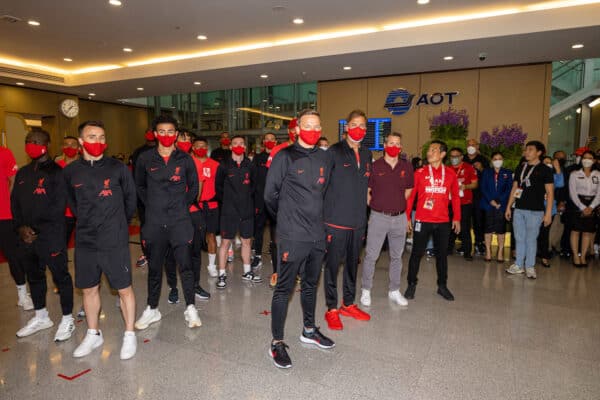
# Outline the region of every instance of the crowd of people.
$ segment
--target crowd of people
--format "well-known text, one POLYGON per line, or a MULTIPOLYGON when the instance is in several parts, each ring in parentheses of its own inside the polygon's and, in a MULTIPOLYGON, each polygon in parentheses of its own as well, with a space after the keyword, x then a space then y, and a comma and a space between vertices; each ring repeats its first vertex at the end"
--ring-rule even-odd
POLYGON ((190 329, 203 325, 194 302, 210 300, 211 294, 200 286, 202 251, 207 251, 209 279, 215 279, 217 291, 226 288, 236 243, 240 243, 242 264, 240 279, 250 284, 262 283, 264 230, 268 225, 272 269, 268 283, 273 289, 269 355, 278 368, 293 366, 283 337, 290 295, 300 281, 303 325, 299 340, 328 350, 336 344, 319 330, 315 314, 318 283, 323 270, 326 311, 324 318, 329 330, 344 330, 342 317, 368 322, 376 263, 386 245, 389 253, 389 300, 402 307, 415 298, 420 264, 424 255, 435 257, 438 293, 444 300, 455 300, 448 286, 448 256, 456 252, 471 262, 476 255, 502 263, 515 259, 505 272, 536 279, 536 258, 547 268, 554 254, 572 258, 574 267, 587 267, 588 255, 598 253, 598 207, 600 203, 600 158, 587 148, 577 149, 575 162, 567 166, 565 152, 557 151, 550 157, 541 141, 530 141, 524 147, 523 158, 514 172, 504 167, 504 154, 495 151, 489 160, 479 152, 477 140, 469 139, 464 150, 434 139, 428 145, 426 160, 408 160, 402 150, 402 134, 394 131, 385 137, 383 154, 377 161, 362 142, 367 132, 367 116, 359 109, 349 113, 343 139, 331 145, 322 134, 320 114, 306 109, 288 123, 288 140, 279 144, 273 133, 263 135, 260 152, 250 159, 246 138, 222 133, 218 147, 209 154, 209 140, 184 129, 171 116, 158 116, 145 136, 146 143, 132 154, 129 168, 117 158, 106 156, 107 140, 102 121, 86 121, 79 126, 79 137, 64 137, 62 157, 56 162, 49 154, 50 135, 42 130, 31 131, 25 138, 25 150, 32 162, 18 169, 11 151, 0 146, 0 242, 17 288, 18 306, 36 313, 15 335, 23 338, 54 326, 46 307, 46 267, 50 271, 59 296, 62 315, 54 341, 68 341, 75 330, 73 285, 82 291, 87 333, 72 355, 83 358, 102 346, 103 336, 99 326, 101 275, 105 275, 111 288, 116 290, 125 326, 120 359, 131 359, 137 351, 136 330, 144 330, 162 319, 159 309, 163 268, 166 272, 170 304, 179 303, 178 274, 185 302, 184 321, 190 329), (140 224, 141 253, 136 266, 148 268, 146 305, 140 317, 135 321, 136 301, 132 287, 129 226, 137 211, 140 224), (410 235, 411 250, 405 290, 401 293, 402 257, 410 235), (67 243, 75 230, 74 283, 68 268, 67 243), (363 249, 360 302, 363 308, 357 304, 357 275, 363 249), (511 252, 505 256, 505 233, 511 232, 511 252), (339 268, 343 264, 342 289, 337 287, 339 268))

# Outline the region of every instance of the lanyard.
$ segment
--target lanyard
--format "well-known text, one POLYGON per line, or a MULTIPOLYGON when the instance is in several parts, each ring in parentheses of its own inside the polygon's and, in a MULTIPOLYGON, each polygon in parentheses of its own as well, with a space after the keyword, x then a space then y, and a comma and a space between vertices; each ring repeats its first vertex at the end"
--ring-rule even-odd
MULTIPOLYGON (((528 164, 524 162, 522 171, 520 175, 520 179, 519 183, 521 187, 523 184, 523 182, 524 174, 528 164)), ((529 179, 533 171, 538 164, 535 164, 528 173, 526 177, 525 176, 525 181, 529 181, 529 179)))
MULTIPOLYGON (((433 175, 433 170, 430 164, 429 167, 429 171, 430 183, 432 187, 436 187, 433 175)), ((444 186, 445 178, 445 169, 444 165, 441 165, 442 173, 442 178, 440 186, 444 186)))

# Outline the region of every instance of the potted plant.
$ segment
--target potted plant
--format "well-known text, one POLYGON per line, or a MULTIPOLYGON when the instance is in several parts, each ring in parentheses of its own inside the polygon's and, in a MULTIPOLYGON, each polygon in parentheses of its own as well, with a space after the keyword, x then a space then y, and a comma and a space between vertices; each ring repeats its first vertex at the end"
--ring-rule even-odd
MULTIPOLYGON (((466 146, 466 139, 468 134, 469 122, 469 118, 466 109, 457 110, 452 107, 429 119, 430 124, 431 140, 442 140, 447 144, 448 148, 458 147, 464 150, 466 146)), ((422 156, 425 160, 427 151, 430 142, 427 142, 422 149, 422 156)))
POLYGON ((501 127, 495 126, 491 132, 485 131, 481 132, 480 137, 480 152, 486 157, 491 158, 491 154, 497 151, 501 152, 504 157, 504 167, 514 171, 519 164, 522 155, 523 147, 527 139, 527 134, 523 132, 522 126, 517 124, 505 125, 501 127))

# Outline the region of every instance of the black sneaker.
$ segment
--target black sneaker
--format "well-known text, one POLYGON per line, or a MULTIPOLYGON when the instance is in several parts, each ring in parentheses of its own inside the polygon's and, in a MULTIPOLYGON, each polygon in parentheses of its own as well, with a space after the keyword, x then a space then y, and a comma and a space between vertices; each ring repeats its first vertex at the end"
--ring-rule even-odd
POLYGON ((441 296, 448 301, 454 301, 454 297, 453 295, 446 286, 440 286, 438 289, 437 293, 441 296))
POLYGON ((290 347, 285 344, 283 341, 275 343, 271 343, 269 351, 269 355, 273 360, 275 366, 279 368, 287 369, 292 367, 292 363, 286 349, 290 347))
POLYGON ((325 349, 329 349, 335 347, 335 343, 330 339, 322 334, 316 326, 312 332, 307 332, 304 328, 300 337, 300 341, 307 344, 314 344, 320 348, 325 349))
POLYGON ((175 287, 170 289, 168 297, 168 303, 171 304, 175 304, 179 303, 178 289, 175 287))
POLYGON ((209 300, 211 296, 209 292, 205 291, 201 286, 197 286, 195 289, 195 294, 198 299, 203 300, 209 300))
POLYGON ((225 289, 227 286, 226 280, 227 276, 225 275, 220 275, 216 284, 217 289, 225 289))
MULTIPOLYGON (((462 255, 461 256, 465 254, 464 248, 461 247, 457 249, 456 252, 458 255, 462 255)), ((450 252, 449 254, 451 254, 450 252)))
POLYGON ((242 277, 243 280, 255 283, 259 283, 262 282, 262 277, 261 279, 260 275, 255 274, 253 271, 249 271, 249 272, 243 274, 242 277))
POLYGON ((252 270, 254 270, 261 267, 262 265, 262 257, 258 255, 254 257, 252 262, 251 265, 252 270))
POLYGON ((427 258, 431 258, 435 257, 435 253, 433 249, 428 249, 427 248, 426 253, 427 258))
POLYGON ((414 299, 416 288, 416 284, 409 284, 405 292, 404 297, 407 299, 414 299))

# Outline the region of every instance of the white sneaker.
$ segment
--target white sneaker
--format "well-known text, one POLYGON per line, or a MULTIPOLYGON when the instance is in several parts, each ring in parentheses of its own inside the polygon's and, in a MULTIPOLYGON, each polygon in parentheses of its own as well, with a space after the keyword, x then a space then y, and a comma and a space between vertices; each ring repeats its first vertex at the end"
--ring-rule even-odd
POLYGON ((71 316, 68 317, 70 318, 62 319, 60 324, 55 335, 54 342, 61 342, 70 339, 75 328, 74 318, 71 316))
POLYGON ((149 306, 147 306, 142 315, 135 323, 135 328, 139 330, 143 330, 153 323, 160 321, 162 317, 160 311, 157 309, 153 309, 149 306))
POLYGON ((30 296, 30 294, 25 292, 23 295, 19 294, 18 306, 23 308, 23 310, 28 311, 33 309, 34 307, 33 302, 30 296))
POLYGON ((16 336, 21 338, 24 337, 29 336, 39 331, 50 328, 54 325, 50 318, 39 318, 35 316, 27 322, 27 324, 16 333, 16 336))
POLYGON ((193 304, 189 304, 184 312, 184 316, 189 328, 200 327, 202 324, 196 308, 193 304))
POLYGON ((364 289, 362 289, 362 293, 361 296, 360 301, 363 306, 368 307, 371 305, 371 299, 370 290, 364 289))
POLYGON ((134 332, 125 332, 123 339, 123 342, 120 353, 120 360, 127 360, 133 358, 136 353, 137 349, 137 339, 134 332))
POLYGON ((216 265, 208 265, 207 268, 209 275, 209 276, 213 278, 218 277, 218 273, 216 265))
POLYGON ((101 346, 104 342, 102 332, 98 330, 98 334, 93 334, 88 330, 83 340, 79 346, 75 349, 73 353, 73 357, 78 358, 83 357, 89 355, 92 351, 101 346))
POLYGON ((507 269, 505 269, 506 272, 510 274, 520 274, 524 273, 524 269, 521 267, 515 264, 513 264, 507 269))
POLYGON ((532 279, 536 279, 537 277, 535 267, 528 267, 530 268, 526 268, 526 277, 532 279))
POLYGON ((408 302, 400 292, 399 290, 395 290, 393 291, 389 291, 388 294, 389 299, 401 306, 407 306, 408 302))

